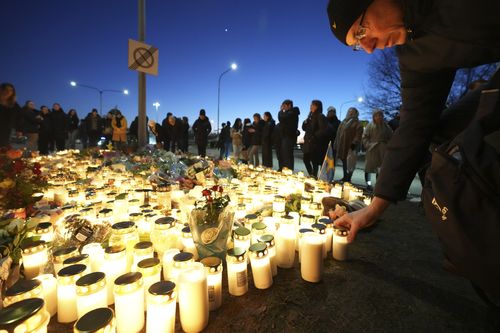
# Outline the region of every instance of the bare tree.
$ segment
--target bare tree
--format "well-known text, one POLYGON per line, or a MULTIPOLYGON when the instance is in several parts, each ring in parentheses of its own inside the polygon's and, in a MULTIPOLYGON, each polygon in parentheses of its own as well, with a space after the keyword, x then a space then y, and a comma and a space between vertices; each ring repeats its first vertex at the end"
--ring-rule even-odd
MULTIPOLYGON (((368 65, 368 81, 365 90, 365 97, 364 104, 371 110, 377 108, 383 110, 385 115, 390 116, 398 111, 401 105, 401 97, 400 90, 401 82, 398 59, 394 48, 390 48, 375 53, 370 61, 368 65)), ((478 80, 489 80, 497 68, 496 64, 488 64, 472 68, 459 69, 456 74, 450 93, 447 100, 447 105, 451 105, 460 99, 467 91, 471 83, 478 80)))

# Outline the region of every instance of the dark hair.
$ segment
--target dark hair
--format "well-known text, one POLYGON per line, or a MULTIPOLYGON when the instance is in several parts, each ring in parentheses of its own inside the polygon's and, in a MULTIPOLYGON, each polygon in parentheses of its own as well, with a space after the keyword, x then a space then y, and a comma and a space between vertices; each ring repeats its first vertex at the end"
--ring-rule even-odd
POLYGON ((251 120, 249 118, 245 118, 243 122, 244 125, 251 123, 251 120))
POLYGON ((270 119, 273 119, 272 115, 269 111, 265 111, 267 112, 264 112, 264 116, 266 116, 270 119))
POLYGON ((24 107, 25 105, 25 107, 28 106, 29 103, 34 102, 31 100, 27 100, 25 103, 24 107))
POLYGON ((185 121, 187 124, 188 120, 188 117, 184 116, 183 115, 182 120, 185 121))
POLYGON ((314 100, 310 103, 316 106, 317 108, 316 112, 321 113, 323 113, 323 106, 321 101, 319 100, 314 100))
POLYGON ((241 118, 236 118, 234 122, 233 129, 238 130, 240 130, 242 126, 242 123, 241 118))
POLYGON ((78 117, 76 109, 73 108, 68 111, 68 115, 69 115, 73 112, 74 112, 76 117, 77 115, 78 117))
POLYGON ((91 111, 91 113, 95 112, 98 113, 98 110, 95 108, 94 107, 91 111))
POLYGON ((284 100, 282 104, 291 105, 289 106, 293 107, 293 101, 289 99, 285 99, 287 100, 284 100))
POLYGON ((261 119, 261 115, 258 113, 256 113, 252 116, 255 118, 256 117, 260 120, 261 119))
POLYGON ((230 121, 227 121, 226 124, 228 127, 231 125, 230 121))
POLYGON ((12 107, 15 105, 16 101, 16 91, 14 85, 10 83, 5 82, 0 84, 0 93, 4 93, 6 90, 10 89, 12 90, 12 94, 6 102, 6 103, 8 107, 12 107))

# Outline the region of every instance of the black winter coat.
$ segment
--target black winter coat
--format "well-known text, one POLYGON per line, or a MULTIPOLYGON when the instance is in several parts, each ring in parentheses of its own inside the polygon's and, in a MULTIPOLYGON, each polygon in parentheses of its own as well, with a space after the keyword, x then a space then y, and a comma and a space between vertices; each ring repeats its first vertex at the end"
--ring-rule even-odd
POLYGON ((242 141, 243 147, 244 149, 248 149, 251 146, 252 142, 253 133, 249 132, 249 129, 253 127, 252 126, 250 122, 249 124, 245 125, 243 129, 242 136, 242 141))
POLYGON ((37 110, 33 110, 27 107, 23 107, 21 111, 22 117, 22 132, 25 133, 38 133, 41 121, 41 117, 38 117, 39 113, 37 110))
POLYGON ((297 136, 298 123, 299 119, 300 111, 298 107, 294 107, 287 111, 279 111, 278 116, 280 123, 281 136, 283 137, 296 138, 297 136))
POLYGON ((10 137, 12 129, 13 127, 17 130, 22 130, 19 121, 21 118, 20 116, 21 112, 21 108, 16 102, 13 107, 7 107, 0 104, 0 147, 4 147, 9 145, 10 137))
POLYGON ((264 121, 264 125, 262 131, 262 144, 264 145, 268 145, 273 143, 273 136, 275 127, 275 123, 274 119, 270 119, 269 121, 264 121))
POLYGON ((338 128, 341 122, 340 121, 337 117, 336 115, 332 118, 326 118, 330 128, 330 136, 329 143, 330 141, 333 149, 335 139, 337 134, 338 128))
POLYGON ((195 143, 198 145, 207 145, 208 143, 208 136, 212 130, 210 122, 207 116, 204 120, 203 120, 199 118, 194 122, 192 128, 194 133, 195 139, 195 143))
POLYGON ((305 132, 303 148, 303 152, 311 154, 312 161, 317 164, 320 164, 324 159, 330 138, 330 127, 325 116, 321 113, 316 112, 314 113, 310 113, 308 118, 302 123, 302 128, 305 132))
POLYGON ((78 129, 79 128, 79 124, 80 120, 79 120, 78 116, 74 115, 75 116, 69 116, 68 114, 68 131, 73 131, 78 129))
POLYGON ((445 109, 445 104, 457 69, 491 63, 500 61, 500 0, 486 0, 479 2, 464 0, 442 0, 438 1, 424 0, 404 1, 406 27, 414 31, 407 43, 396 47, 400 67, 401 81, 402 109, 400 113, 400 124, 388 145, 375 190, 375 195, 390 201, 404 200, 413 178, 425 160, 431 140, 439 126, 441 112, 445 109))
POLYGON ((258 146, 262 145, 262 133, 264 126, 264 121, 261 119, 260 121, 256 123, 252 123, 252 128, 253 128, 255 132, 252 133, 251 140, 251 145, 255 145, 258 146))
POLYGON ((51 116, 50 113, 45 114, 45 116, 43 113, 39 113, 42 118, 42 120, 40 124, 39 133, 40 137, 44 137, 45 138, 50 137, 52 130, 51 120, 51 116))
POLYGON ((65 112, 61 109, 58 111, 53 110, 50 114, 52 127, 52 134, 54 139, 66 139, 67 135, 68 124, 67 123, 67 116, 65 112))

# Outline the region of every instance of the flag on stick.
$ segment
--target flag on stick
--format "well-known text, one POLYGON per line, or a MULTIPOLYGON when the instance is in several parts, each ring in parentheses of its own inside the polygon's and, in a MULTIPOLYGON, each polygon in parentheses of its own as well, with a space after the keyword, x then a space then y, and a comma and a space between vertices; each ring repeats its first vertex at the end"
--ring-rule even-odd
POLYGON ((333 181, 334 177, 335 169, 335 164, 333 156, 333 149, 330 142, 328 146, 328 149, 324 159, 324 161, 321 168, 320 173, 319 179, 321 180, 329 183, 333 181))

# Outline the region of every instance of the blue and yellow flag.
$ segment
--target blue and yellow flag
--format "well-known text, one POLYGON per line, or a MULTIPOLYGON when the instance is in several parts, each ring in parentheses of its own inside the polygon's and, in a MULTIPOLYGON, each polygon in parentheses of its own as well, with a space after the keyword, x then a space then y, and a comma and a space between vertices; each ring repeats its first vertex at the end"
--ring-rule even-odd
POLYGON ((334 178, 335 168, 335 164, 333 156, 333 149, 330 141, 327 152, 324 159, 320 172, 319 179, 326 182, 332 182, 334 178))

